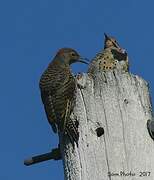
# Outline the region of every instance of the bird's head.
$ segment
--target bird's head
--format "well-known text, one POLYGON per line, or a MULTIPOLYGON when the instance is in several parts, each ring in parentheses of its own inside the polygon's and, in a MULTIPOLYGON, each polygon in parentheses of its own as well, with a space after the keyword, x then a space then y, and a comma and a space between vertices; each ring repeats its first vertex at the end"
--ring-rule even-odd
POLYGON ((104 49, 109 48, 110 48, 114 47, 119 49, 120 50, 121 49, 118 43, 114 37, 110 37, 105 33, 104 32, 105 40, 104 45, 104 49))
POLYGON ((71 65, 73 63, 79 62, 87 64, 89 63, 87 63, 88 59, 81 57, 74 49, 68 48, 63 48, 59 50, 56 56, 56 58, 57 58, 63 63, 68 64, 66 65, 71 65))

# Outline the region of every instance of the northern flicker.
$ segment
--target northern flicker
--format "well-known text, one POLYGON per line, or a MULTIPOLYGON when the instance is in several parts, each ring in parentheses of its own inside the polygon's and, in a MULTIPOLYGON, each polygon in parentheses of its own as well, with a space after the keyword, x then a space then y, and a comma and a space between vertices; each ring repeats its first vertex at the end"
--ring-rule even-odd
POLYGON ((88 71, 88 72, 92 74, 93 73, 96 71, 107 71, 113 69, 120 69, 124 71, 128 71, 129 69, 128 58, 127 54, 125 50, 121 48, 115 39, 115 38, 107 36, 108 35, 104 34, 105 36, 104 48, 101 52, 97 54, 95 58, 93 59, 88 71))
POLYGON ((77 126, 78 126, 77 122, 73 122, 70 118, 70 115, 72 111, 75 102, 75 98, 76 82, 71 72, 70 65, 73 63, 79 62, 87 64, 81 56, 74 50, 70 48, 63 48, 58 51, 58 52, 51 63, 49 64, 47 69, 44 72, 41 77, 39 85, 40 86, 42 102, 43 102, 47 118, 54 132, 60 132, 64 135, 68 135, 70 139, 71 142, 73 143, 78 141, 78 133, 77 126))

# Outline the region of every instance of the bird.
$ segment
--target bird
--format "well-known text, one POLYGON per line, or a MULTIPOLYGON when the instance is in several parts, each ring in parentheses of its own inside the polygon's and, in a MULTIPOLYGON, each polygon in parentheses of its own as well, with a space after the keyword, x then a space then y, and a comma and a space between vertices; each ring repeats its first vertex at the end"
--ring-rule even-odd
POLYGON ((71 48, 61 48, 57 53, 53 59, 49 64, 47 68, 43 73, 40 79, 39 85, 41 93, 41 97, 49 124, 50 124, 54 133, 61 133, 64 135, 68 135, 72 144, 75 142, 77 143, 79 138, 78 129, 78 123, 77 121, 73 122, 70 117, 70 115, 73 109, 75 103, 76 81, 71 71, 70 65, 74 63, 80 62, 81 63, 88 64, 87 59, 80 56, 77 51, 71 48))
POLYGON ((129 69, 128 56, 126 51, 122 48, 120 46, 114 37, 111 37, 104 33, 105 39, 104 44, 104 48, 100 53, 96 54, 96 55, 93 59, 88 70, 89 73, 93 73, 96 71, 106 71, 115 69, 119 69, 123 70, 127 72, 129 69))

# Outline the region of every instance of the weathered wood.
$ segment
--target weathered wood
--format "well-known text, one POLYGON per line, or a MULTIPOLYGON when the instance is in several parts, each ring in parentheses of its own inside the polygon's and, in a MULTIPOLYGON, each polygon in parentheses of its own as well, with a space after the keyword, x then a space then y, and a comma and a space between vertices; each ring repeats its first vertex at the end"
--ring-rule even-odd
POLYGON ((128 73, 125 73, 115 70, 104 73, 105 72, 99 72, 94 79, 86 74, 78 81, 80 85, 77 91, 77 100, 73 117, 77 118, 79 122, 79 131, 80 135, 79 140, 79 147, 74 149, 71 144, 65 144, 63 150, 63 159, 65 176, 65 180, 116 180, 122 179, 136 180, 140 179, 139 174, 143 176, 141 179, 154 180, 154 141, 150 138, 146 126, 147 120, 152 118, 152 111, 149 94, 148 84, 142 78, 128 73), (104 130, 104 135, 97 137, 96 129, 103 126, 104 130), (140 172, 151 172, 141 174, 140 172), (123 176, 119 174, 123 172, 123 176), (113 176, 109 176, 110 172, 113 176), (126 174, 131 172, 131 174, 126 174))

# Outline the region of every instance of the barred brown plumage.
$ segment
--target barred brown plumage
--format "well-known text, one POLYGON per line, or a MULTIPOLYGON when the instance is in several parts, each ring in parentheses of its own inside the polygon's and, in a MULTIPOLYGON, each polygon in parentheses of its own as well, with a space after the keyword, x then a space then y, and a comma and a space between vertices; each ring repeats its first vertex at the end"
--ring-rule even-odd
POLYGON ((42 75, 40 81, 40 86, 42 101, 43 102, 48 121, 52 127, 53 131, 56 133, 57 131, 63 133, 63 135, 67 134, 69 137, 71 142, 73 143, 74 141, 77 143, 79 136, 77 126, 77 124, 70 119, 70 115, 73 109, 75 101, 75 96, 76 82, 71 72, 70 65, 71 64, 77 62, 81 62, 87 64, 80 56, 76 51, 70 48, 63 48, 58 51, 58 52, 53 60, 49 65, 48 67, 42 75))

